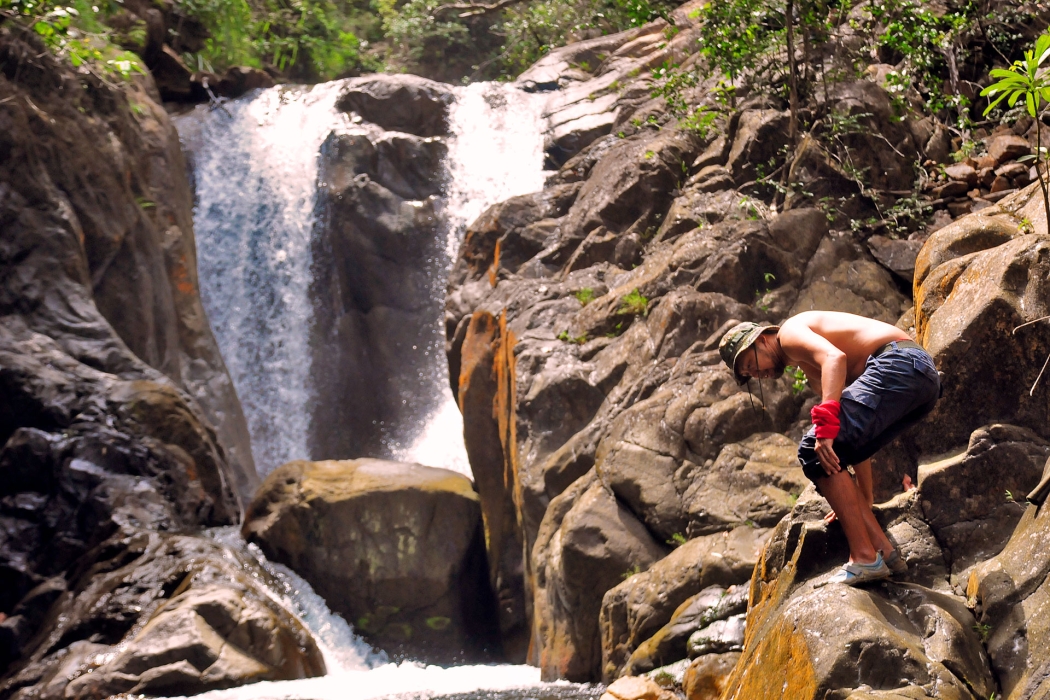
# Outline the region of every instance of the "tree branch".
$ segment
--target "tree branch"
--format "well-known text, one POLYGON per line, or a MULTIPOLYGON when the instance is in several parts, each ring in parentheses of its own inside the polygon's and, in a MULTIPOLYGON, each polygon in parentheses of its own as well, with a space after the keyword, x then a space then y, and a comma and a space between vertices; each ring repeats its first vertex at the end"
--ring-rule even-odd
POLYGON ((492 4, 483 4, 470 2, 460 3, 453 3, 441 5, 434 9, 432 14, 436 16, 441 13, 446 12, 459 11, 458 18, 465 18, 489 14, 496 12, 506 7, 525 1, 523 0, 500 0, 492 4))

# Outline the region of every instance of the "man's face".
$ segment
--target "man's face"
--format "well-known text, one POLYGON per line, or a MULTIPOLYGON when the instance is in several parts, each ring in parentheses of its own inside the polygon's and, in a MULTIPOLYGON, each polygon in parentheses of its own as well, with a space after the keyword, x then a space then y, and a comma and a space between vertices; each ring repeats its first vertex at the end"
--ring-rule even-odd
POLYGON ((778 377, 783 372, 784 368, 775 355, 770 351, 768 343, 769 334, 763 334, 748 348, 743 352, 737 362, 737 370, 741 375, 751 378, 765 379, 778 377))

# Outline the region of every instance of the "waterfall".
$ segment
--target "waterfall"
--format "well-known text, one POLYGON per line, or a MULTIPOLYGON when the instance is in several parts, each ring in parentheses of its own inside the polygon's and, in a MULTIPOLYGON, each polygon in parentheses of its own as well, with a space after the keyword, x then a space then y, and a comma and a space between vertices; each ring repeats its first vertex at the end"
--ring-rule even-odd
MULTIPOLYGON (((311 285, 322 259, 314 259, 320 147, 332 133, 373 135, 379 129, 338 112, 334 106, 346 80, 309 87, 283 86, 257 92, 217 108, 202 105, 175 120, 191 162, 196 195, 194 216, 202 299, 247 417, 255 460, 262 475, 291 459, 351 458, 365 454, 313 454, 310 432, 340 430, 340 425, 315 425, 316 392, 311 367, 311 335, 314 324, 311 285)), ((391 379, 401 395, 399 415, 376 424, 371 456, 448 468, 470 476, 462 435, 462 418, 450 392, 441 311, 448 275, 467 226, 487 207, 512 196, 543 189, 543 109, 547 95, 527 93, 509 84, 479 83, 454 89, 443 196, 434 204, 442 223, 425 271, 434 315, 432 327, 419 329, 409 376, 391 379)))
MULTIPOLYGON (((455 90, 456 100, 450 108, 448 149, 443 218, 445 240, 444 251, 439 250, 432 293, 443 299, 449 273, 467 228, 487 207, 514 196, 538 191, 543 188, 545 174, 543 170, 543 134, 545 125, 542 114, 548 96, 525 92, 508 83, 475 83, 455 90)), ((414 419, 418 429, 412 439, 392 446, 391 454, 395 459, 448 468, 471 475, 461 437, 463 433, 462 417, 449 389, 446 364, 442 361, 435 375, 432 408, 414 419)), ((430 352, 444 360, 444 331, 439 321, 430 352)))
POLYGON ((347 120, 333 108, 340 85, 333 83, 312 87, 277 87, 214 109, 202 106, 175 122, 191 160, 195 190, 195 225, 201 297, 248 422, 254 461, 263 475, 288 460, 309 458, 307 438, 313 392, 308 361, 312 310, 308 292, 312 264, 310 243, 314 220, 318 149, 326 136, 347 120))

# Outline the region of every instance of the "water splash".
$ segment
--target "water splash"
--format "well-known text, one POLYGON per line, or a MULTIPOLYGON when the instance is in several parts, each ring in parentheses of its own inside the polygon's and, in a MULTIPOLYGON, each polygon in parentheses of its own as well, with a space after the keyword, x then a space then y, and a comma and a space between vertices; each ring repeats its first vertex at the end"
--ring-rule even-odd
MULTIPOLYGON (((542 94, 527 93, 507 83, 476 83, 455 90, 456 100, 450 108, 446 192, 443 212, 445 241, 444 255, 439 257, 432 292, 436 298, 444 298, 449 274, 468 226, 490 206, 514 196, 542 190, 546 174, 543 170, 545 122, 542 115, 548 97, 542 94)), ((444 330, 440 321, 430 351, 435 358, 432 407, 426 415, 417 418, 417 431, 403 447, 400 442, 391 445, 391 454, 395 459, 448 468, 470 476, 471 472, 462 440, 463 428, 462 417, 449 389, 447 364, 444 360, 444 330)))
POLYGON ((342 83, 330 83, 311 87, 283 87, 266 90, 211 111, 204 105, 175 120, 184 146, 192 159, 196 190, 195 223, 202 300, 249 423, 253 453, 258 470, 264 475, 287 460, 309 458, 307 442, 312 392, 308 357, 312 310, 308 294, 312 261, 310 244, 314 222, 319 147, 328 134, 346 123, 346 117, 333 108, 342 83))

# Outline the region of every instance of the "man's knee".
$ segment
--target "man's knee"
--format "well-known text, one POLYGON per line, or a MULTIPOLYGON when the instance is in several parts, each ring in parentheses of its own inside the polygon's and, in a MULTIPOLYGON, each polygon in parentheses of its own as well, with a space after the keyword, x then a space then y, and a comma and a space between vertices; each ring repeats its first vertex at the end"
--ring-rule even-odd
POLYGON ((811 432, 807 432, 800 441, 797 453, 799 462, 802 467, 805 476, 816 484, 818 479, 828 476, 823 468, 815 451, 816 441, 815 435, 811 432))

